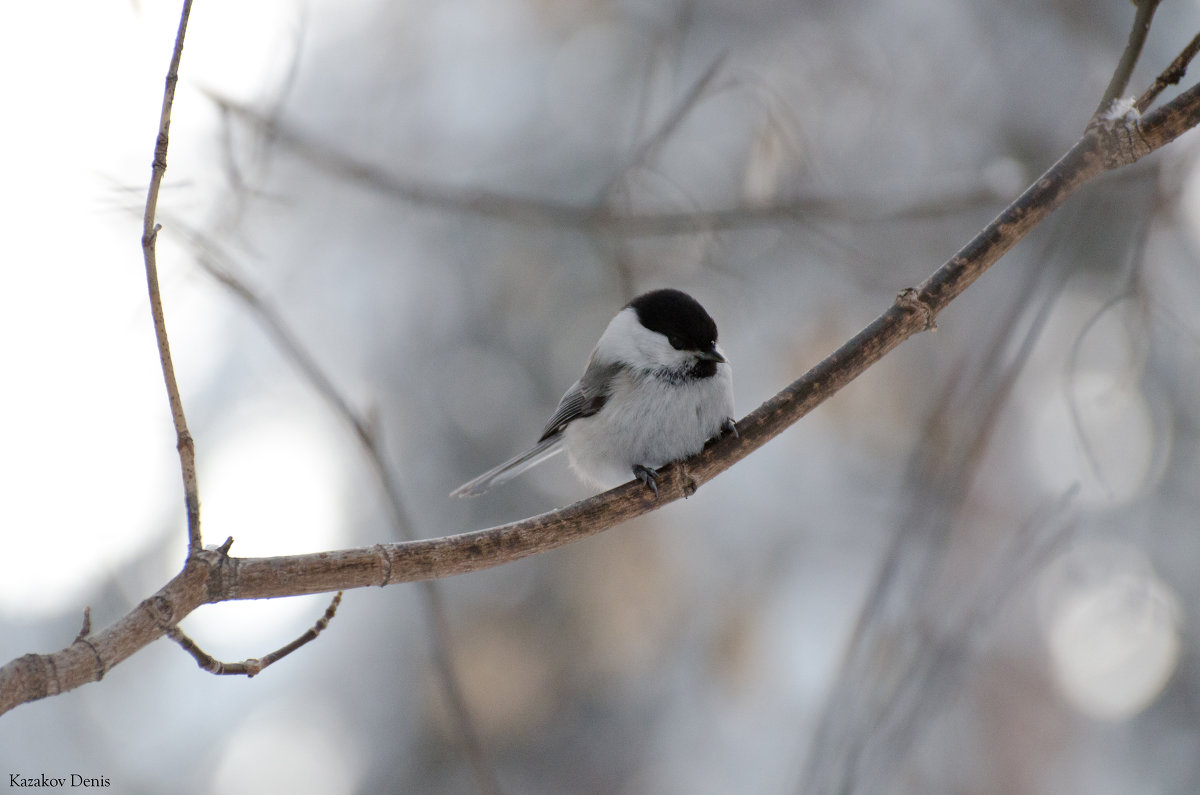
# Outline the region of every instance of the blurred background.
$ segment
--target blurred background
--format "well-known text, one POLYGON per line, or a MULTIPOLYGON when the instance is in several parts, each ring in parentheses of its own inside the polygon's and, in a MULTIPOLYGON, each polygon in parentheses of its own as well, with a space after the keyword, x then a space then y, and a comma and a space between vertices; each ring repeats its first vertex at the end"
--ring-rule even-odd
MULTIPOLYGON (((1196 138, 1191 134, 1138 164, 1090 184, 938 317, 938 331, 917 336, 771 444, 680 503, 551 554, 436 583, 440 620, 419 586, 351 591, 321 638, 253 679, 205 675, 176 645, 160 640, 90 685, 0 716, 0 774, 107 776, 113 792, 906 793, 1192 793, 1200 781, 1200 674, 1196 605, 1200 603, 1200 293, 1196 138)), ((1128 2, 638 2, 210 0, 196 4, 187 38, 160 211, 159 262, 175 362, 197 450, 205 539, 244 557, 307 552, 402 539, 374 471, 349 426, 279 340, 290 339, 373 429, 414 538, 446 535, 526 517, 589 496, 558 459, 476 501, 449 500, 451 489, 532 442, 613 313, 635 293, 668 284, 692 292, 718 321, 743 415, 803 373, 949 257, 1079 137, 1120 55, 1134 11, 1128 2)), ((141 214, 178 3, 7 4, 0 14, 5 107, 2 333, 6 379, 0 423, 0 662, 69 645, 89 605, 95 628, 108 626, 177 573, 186 547, 179 470, 147 306, 140 248, 141 214)), ((260 656, 304 632, 325 610, 325 596, 202 607, 181 625, 205 649, 225 661, 260 656)), ((1200 28, 1200 7, 1178 1, 1162 6, 1129 93, 1139 93, 1200 28)))

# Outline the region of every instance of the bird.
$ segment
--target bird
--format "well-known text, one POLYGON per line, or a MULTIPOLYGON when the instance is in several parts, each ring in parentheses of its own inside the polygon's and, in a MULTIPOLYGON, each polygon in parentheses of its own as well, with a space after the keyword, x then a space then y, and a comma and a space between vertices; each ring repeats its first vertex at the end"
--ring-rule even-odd
POLYGON ((699 452, 709 440, 728 432, 736 434, 731 366, 718 344, 717 325, 700 303, 680 289, 663 288, 641 294, 620 309, 606 327, 590 355, 582 376, 565 392, 535 445, 453 490, 451 497, 479 496, 565 450, 572 470, 585 484, 607 489, 637 477, 658 497, 657 469, 699 452))

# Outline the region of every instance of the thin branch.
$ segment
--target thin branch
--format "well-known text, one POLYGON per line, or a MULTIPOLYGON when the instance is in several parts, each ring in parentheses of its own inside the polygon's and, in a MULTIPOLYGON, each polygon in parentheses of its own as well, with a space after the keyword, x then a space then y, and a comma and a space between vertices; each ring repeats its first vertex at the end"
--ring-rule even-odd
POLYGON ((1155 210, 1150 208, 1130 242, 1125 287, 1102 304, 1084 323, 1072 342, 1067 355, 1064 390, 1074 435, 1079 444, 1082 455, 1096 481, 1111 494, 1111 488, 1092 437, 1085 425, 1077 389, 1082 368, 1083 346, 1089 335, 1108 313, 1135 295, 1138 274, 1142 272, 1152 226, 1155 219, 1155 210))
POLYGON ((302 635, 284 646, 260 658, 252 658, 236 663, 228 663, 220 661, 208 654, 176 625, 170 625, 165 628, 165 634, 193 657, 201 669, 216 675, 244 675, 251 678, 270 665, 295 651, 313 640, 324 631, 335 615, 343 595, 343 591, 338 591, 320 619, 302 635))
MULTIPOLYGON (((236 226, 237 221, 243 217, 245 200, 252 192, 250 185, 253 176, 245 173, 240 163, 234 142, 234 127, 226 111, 221 111, 221 121, 218 134, 221 142, 220 153, 226 180, 232 188, 231 193, 234 200, 221 209, 221 218, 225 220, 223 226, 236 226)), ((267 107, 263 114, 272 119, 280 114, 293 92, 300 73, 309 10, 307 4, 298 4, 295 10, 297 17, 286 67, 277 85, 273 88, 269 99, 263 102, 267 107)), ((251 157, 256 173, 260 174, 269 170, 277 150, 270 140, 258 137, 250 144, 254 151, 251 157)))
POLYGON ((91 613, 90 606, 84 608, 82 627, 76 637, 76 641, 81 641, 91 634, 91 613))
POLYGON ((1137 7, 1134 21, 1129 34, 1126 47, 1095 112, 1097 116, 1108 112, 1112 105, 1125 91, 1132 73, 1141 54, 1155 12, 1161 0, 1135 0, 1137 7))
POLYGON ((796 196, 770 204, 722 208, 700 211, 666 211, 639 213, 616 211, 606 204, 579 205, 481 190, 463 189, 414 180, 390 173, 379 165, 342 152, 253 109, 208 90, 204 93, 223 113, 259 128, 262 134, 290 150, 309 163, 333 175, 416 205, 491 218, 517 224, 563 227, 635 237, 676 235, 730 229, 752 228, 783 222, 808 222, 821 219, 875 221, 946 215, 997 203, 1000 197, 986 186, 971 187, 938 195, 912 198, 913 190, 899 199, 885 202, 863 197, 796 196))
MULTIPOLYGON (((180 224, 191 239, 197 262, 203 270, 243 302, 273 342, 334 411, 350 428, 368 460, 383 494, 393 529, 397 537, 410 540, 414 538, 413 527, 396 479, 391 473, 376 424, 357 412, 290 328, 281 314, 235 273, 224 255, 212 241, 180 224)), ((420 583, 425 611, 430 626, 434 665, 467 757, 475 773, 480 790, 485 794, 501 792, 498 778, 473 719, 453 663, 449 627, 443 601, 433 581, 420 583)))
POLYGON ((193 555, 202 549, 198 487, 196 474, 194 442, 188 429, 171 355, 159 285, 156 255, 156 238, 160 228, 156 223, 156 211, 161 184, 166 171, 170 121, 186 30, 192 4, 191 0, 184 0, 180 21, 171 60, 167 74, 143 222, 142 244, 151 312, 172 418, 176 433, 184 487, 188 532, 188 555, 193 555))
POLYGON ((657 152, 663 144, 695 108, 708 90, 725 61, 726 56, 722 55, 715 59, 692 85, 656 130, 639 145, 625 165, 617 170, 598 193, 597 200, 603 202, 609 199, 615 188, 624 182, 631 171, 646 164, 657 152))
MULTIPOLYGON (((1042 271, 1016 295, 1001 328, 1013 328, 1035 294, 1042 296, 1016 351, 1007 356, 1005 335, 996 335, 972 379, 953 379, 932 406, 920 445, 910 459, 904 494, 938 494, 936 499, 915 500, 897 526, 858 615, 810 747, 801 790, 816 793, 871 791, 879 780, 895 772, 894 765, 920 737, 925 724, 906 711, 928 710, 949 700, 967 662, 966 654, 946 659, 946 651, 959 651, 966 625, 945 619, 947 599, 973 613, 985 606, 948 590, 938 571, 950 549, 955 520, 977 474, 986 447, 996 430, 1002 411, 1066 281, 1066 270, 1042 271), (968 406, 963 414, 950 414, 946 409, 957 402, 968 406)), ((1007 562, 997 554, 982 574, 1009 583, 1007 562)), ((1029 524, 1015 535, 1023 539, 1036 528, 1029 524)), ((1024 548, 1018 543, 1008 551, 1024 548)))
MULTIPOLYGON (((158 227, 155 223, 158 195, 166 167, 169 125, 191 1, 185 0, 166 84, 144 221, 143 245, 152 314, 173 419, 177 433, 184 482, 189 534, 189 558, 202 550, 194 443, 188 430, 171 358, 158 281, 155 245, 158 227)), ((231 279, 222 279, 224 283, 240 295, 265 321, 279 343, 321 393, 351 425, 366 450, 386 494, 394 525, 404 538, 409 525, 398 490, 389 474, 377 440, 316 364, 285 330, 281 321, 247 289, 238 290, 231 279)), ((447 628, 440 601, 430 585, 423 588, 434 639, 434 657, 447 699, 455 716, 482 791, 486 793, 500 793, 497 777, 486 756, 452 667, 447 628)), ((217 673, 244 673, 251 676, 266 665, 307 642, 302 640, 261 660, 234 664, 221 663, 204 654, 174 623, 168 623, 164 630, 193 655, 217 668, 217 673)), ((339 596, 330 609, 336 609, 339 596)))
MULTIPOLYGON (((705 95, 726 58, 722 56, 714 60, 684 95, 655 131, 643 140, 623 167, 616 170, 596 195, 594 206, 601 207, 629 204, 629 177, 633 170, 646 165, 705 95)), ((604 236, 612 250, 606 254, 611 258, 620 286, 620 292, 626 301, 632 299, 636 293, 633 264, 625 241, 610 232, 604 236)), ((643 91, 641 110, 644 114, 647 91, 643 91)), ((602 241, 592 234, 590 241, 598 247, 602 241)))
MULTIPOLYGON (((202 547, 200 528, 198 487, 195 469, 194 444, 188 429, 171 358, 158 280, 155 243, 159 227, 155 223, 158 195, 165 172, 170 120, 191 1, 185 0, 167 79, 144 220, 143 246, 152 313, 173 420, 176 428, 185 489, 189 534, 189 556, 196 554, 202 547)), ((435 662, 440 671, 447 697, 457 718, 483 792, 500 792, 494 772, 488 764, 451 665, 445 620, 439 600, 430 583, 425 590, 434 636, 435 662)), ((357 436, 366 448, 387 493, 395 524, 403 529, 406 525, 398 493, 388 476, 378 445, 366 427, 316 365, 283 329, 279 321, 274 324, 278 340, 318 389, 353 427, 357 436)), ((218 674, 242 674, 251 676, 315 638, 332 618, 341 599, 340 590, 323 618, 305 635, 263 658, 236 663, 223 663, 206 654, 174 624, 166 625, 164 631, 183 648, 193 655, 202 668, 218 674)), ((90 613, 85 613, 84 628, 77 639, 82 641, 90 631, 90 613)), ((239 292, 246 301, 255 307, 254 296, 246 289, 239 292)), ((224 557, 230 545, 227 541, 220 552, 224 557)))
POLYGON ((1163 90, 1168 86, 1178 84, 1185 75, 1189 64, 1200 50, 1200 34, 1197 34, 1169 66, 1159 75, 1151 86, 1136 100, 1135 107, 1139 112, 1144 113, 1163 90))
MULTIPOLYGON (((837 679, 823 711, 804 772, 803 791, 818 793, 869 791, 894 777, 898 764, 933 718, 933 711, 946 702, 961 682, 966 665, 967 627, 978 624, 986 606, 1009 580, 1010 570, 1024 544, 1015 542, 1035 526, 1030 522, 995 558, 1004 565, 985 568, 982 579, 993 581, 978 592, 959 621, 934 621, 923 606, 935 598, 936 568, 944 555, 958 501, 934 509, 932 517, 914 511, 895 535, 869 595, 861 609, 837 679)), ((1060 275, 1053 290, 1045 290, 1042 303, 1016 354, 967 423, 972 431, 916 469, 936 483, 937 492, 963 499, 987 438, 995 429, 1000 410, 1048 317, 1049 309, 1065 282, 1060 275)), ((1085 138, 1092 137, 1113 149, 1100 155, 1108 168, 1146 152, 1137 114, 1109 113, 1115 94, 1122 93, 1141 47, 1156 2, 1141 3, 1127 49, 1085 138)), ((916 460, 927 457, 935 436, 927 432, 916 460)), ((998 369, 995 364, 980 369, 982 379, 998 369)), ((988 357, 995 358, 1002 348, 998 337, 988 357)), ((941 423, 943 414, 935 410, 932 418, 941 423)), ((944 596, 937 608, 945 614, 944 596)), ((1026 559, 1026 569, 1031 569, 1035 560, 1026 559)))

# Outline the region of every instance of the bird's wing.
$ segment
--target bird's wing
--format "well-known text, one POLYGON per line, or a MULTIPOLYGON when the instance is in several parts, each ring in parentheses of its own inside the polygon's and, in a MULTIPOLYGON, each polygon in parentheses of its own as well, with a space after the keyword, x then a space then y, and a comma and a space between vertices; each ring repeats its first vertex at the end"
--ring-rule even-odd
POLYGON ((538 442, 559 436, 568 424, 577 419, 594 415, 601 409, 612 393, 614 379, 623 366, 615 363, 599 363, 593 358, 589 363, 582 377, 568 389, 560 400, 555 412, 547 423, 538 442))

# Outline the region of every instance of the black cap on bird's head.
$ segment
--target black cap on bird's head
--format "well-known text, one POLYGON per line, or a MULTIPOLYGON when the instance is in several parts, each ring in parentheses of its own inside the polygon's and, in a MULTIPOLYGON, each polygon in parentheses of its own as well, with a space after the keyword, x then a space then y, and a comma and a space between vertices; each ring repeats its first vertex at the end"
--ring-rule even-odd
POLYGON ((662 334, 676 350, 695 351, 703 358, 719 361, 725 360, 716 350, 718 334, 715 322, 702 306, 692 297, 681 291, 669 288, 651 291, 638 296, 627 305, 635 311, 641 325, 650 330, 662 334))

